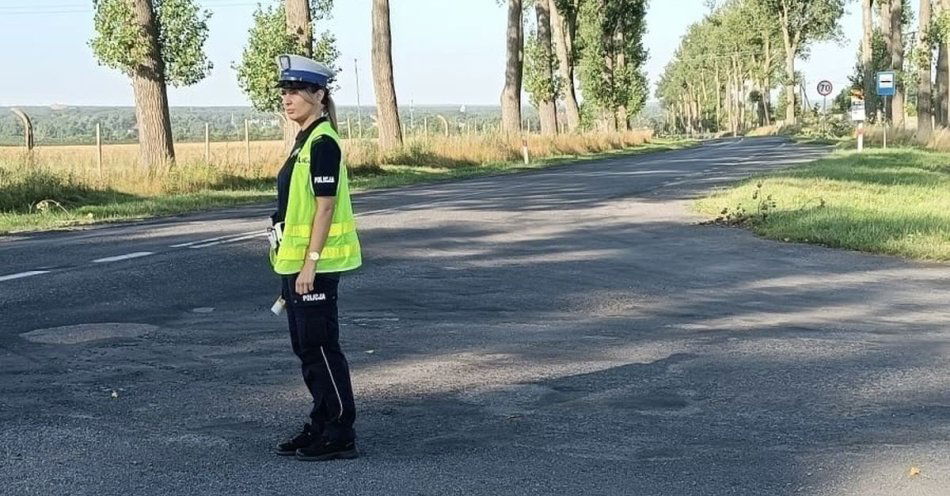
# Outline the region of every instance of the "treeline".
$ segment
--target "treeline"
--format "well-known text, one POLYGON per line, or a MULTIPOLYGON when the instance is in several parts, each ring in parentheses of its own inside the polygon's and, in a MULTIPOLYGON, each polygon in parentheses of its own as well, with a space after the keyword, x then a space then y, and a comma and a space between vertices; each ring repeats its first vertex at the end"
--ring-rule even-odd
MULTIPOLYGON (((18 107, 32 118, 35 142, 40 145, 95 144, 96 124, 100 125, 102 140, 107 143, 129 143, 137 141, 135 109, 131 107, 18 107)), ((236 140, 244 138, 244 120, 248 118, 250 139, 254 140, 279 138, 281 134, 276 116, 238 107, 192 108, 170 108, 172 129, 177 141, 199 141, 205 138, 205 123, 209 124, 212 140, 236 140)), ((7 109, 0 107, 0 145, 18 145, 24 143, 22 123, 7 109)))
MULTIPOLYGON (((539 114, 538 128, 543 135, 578 131, 582 126, 613 130, 627 130, 646 101, 647 87, 643 66, 648 53, 643 46, 647 0, 494 0, 497 5, 507 4, 505 86, 501 93, 501 116, 497 127, 506 134, 522 134, 531 123, 523 114, 522 91, 527 92, 539 114), (566 118, 559 117, 558 102, 565 110, 566 118)), ((108 129, 107 139, 124 140, 135 136, 139 143, 139 162, 145 167, 175 161, 174 141, 190 140, 203 135, 206 119, 178 110, 173 117, 168 105, 167 86, 191 86, 207 77, 213 67, 205 52, 212 12, 196 0, 95 0, 94 33, 88 44, 99 63, 128 75, 135 95, 135 124, 130 126, 127 114, 99 119, 108 129)), ((234 64, 239 84, 257 113, 279 113, 280 95, 275 85, 278 74, 274 60, 279 54, 292 53, 316 59, 338 69, 340 55, 334 34, 325 28, 335 0, 275 0, 258 4, 241 58, 234 64)), ((389 0, 371 0, 372 64, 376 111, 370 124, 361 119, 355 126, 362 136, 375 136, 381 151, 401 147, 407 122, 415 132, 414 116, 398 105, 394 79, 389 0)), ((77 118, 51 119, 40 127, 39 117, 34 135, 41 142, 87 133, 94 121, 77 118)), ((215 132, 229 137, 244 120, 232 115, 215 117, 215 132)), ((479 126, 470 115, 457 115, 449 126, 460 131, 479 126)), ((293 123, 283 122, 283 139, 292 140, 295 131, 293 123)), ((22 117, 22 126, 29 126, 29 119, 22 117)))
MULTIPOLYGON (((102 140, 106 143, 132 143, 137 141, 135 109, 131 107, 20 107, 32 120, 36 145, 74 145, 95 143, 96 123, 100 125, 102 140)), ((257 111, 249 107, 170 107, 172 131, 176 142, 197 142, 205 140, 205 124, 209 125, 211 141, 235 141, 244 139, 244 119, 249 120, 248 133, 251 140, 273 140, 283 138, 282 123, 276 113, 257 111)), ((402 126, 411 134, 444 134, 446 126, 451 135, 497 130, 500 123, 500 109, 496 106, 470 106, 427 105, 411 107, 402 115, 402 126)), ((374 107, 341 106, 338 110, 341 123, 341 134, 346 137, 376 138, 376 129, 373 123, 374 107)), ((0 145, 22 145, 24 141, 23 123, 7 108, 0 107, 0 145)), ((526 108, 527 125, 536 131, 539 127, 538 114, 526 108)))
MULTIPOLYGON (((801 75, 795 68, 795 62, 811 55, 809 48, 817 41, 841 38, 839 23, 844 9, 844 0, 726 0, 714 3, 711 12, 701 21, 691 26, 661 78, 657 92, 667 114, 666 127, 678 131, 724 131, 738 133, 750 127, 766 125, 779 118, 787 124, 795 123, 805 109, 801 75), (779 87, 778 107, 773 109, 771 97, 779 87)), ((844 113, 851 106, 852 96, 864 98, 868 122, 905 127, 912 117, 917 117, 916 135, 920 143, 928 143, 934 126, 950 127, 950 0, 859 0, 862 16, 862 36, 849 86, 841 89, 833 101, 833 110, 844 113), (893 71, 896 76, 896 95, 885 99, 876 95, 876 74, 882 71, 893 71), (913 14, 912 4, 918 5, 916 20, 913 14)))
POLYGON ((540 129, 542 134, 556 134, 563 129, 569 132, 593 128, 605 131, 625 130, 631 127, 631 119, 643 110, 647 95, 647 80, 642 66, 649 55, 642 43, 646 28, 647 0, 508 0, 507 63, 505 70, 505 85, 501 98, 503 129, 509 133, 520 133, 521 89, 529 95, 530 102, 540 113, 540 129), (558 111, 560 105, 565 110, 562 118, 558 111))
POLYGON ((712 11, 701 21, 691 26, 659 81, 656 93, 668 113, 667 126, 673 130, 689 132, 715 132, 726 131, 737 134, 751 127, 771 124, 777 118, 793 124, 801 113, 801 75, 796 69, 796 61, 808 56, 810 47, 816 42, 840 36, 839 23, 844 11, 844 0, 727 0, 713 3, 712 11), (773 109, 772 96, 779 87, 778 105, 773 109))

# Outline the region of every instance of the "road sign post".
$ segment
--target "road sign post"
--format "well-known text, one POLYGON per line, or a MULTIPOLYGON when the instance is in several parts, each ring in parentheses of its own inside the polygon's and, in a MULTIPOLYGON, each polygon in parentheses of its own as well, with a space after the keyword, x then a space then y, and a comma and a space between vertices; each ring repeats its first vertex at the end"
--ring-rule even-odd
POLYGON ((817 88, 818 93, 823 97, 823 106, 822 110, 826 113, 827 109, 826 102, 827 96, 833 92, 833 86, 831 82, 826 80, 823 80, 818 83, 817 88))
POLYGON ((883 130, 883 148, 886 149, 887 141, 887 121, 886 117, 887 101, 887 97, 893 97, 896 92, 896 86, 895 71, 883 71, 876 74, 876 85, 877 95, 884 97, 884 121, 882 126, 883 130))
POLYGON ((833 92, 833 86, 831 82, 826 80, 823 80, 818 83, 817 88, 818 93, 823 97, 822 110, 822 115, 819 122, 823 132, 826 131, 827 109, 827 96, 833 92))

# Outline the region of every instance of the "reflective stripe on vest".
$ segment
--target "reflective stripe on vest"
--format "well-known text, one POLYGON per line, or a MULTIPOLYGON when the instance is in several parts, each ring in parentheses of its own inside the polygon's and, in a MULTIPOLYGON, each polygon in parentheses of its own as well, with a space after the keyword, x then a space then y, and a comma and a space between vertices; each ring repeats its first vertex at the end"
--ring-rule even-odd
MULTIPOLYGON (((309 237, 311 233, 311 229, 312 225, 293 225, 289 226, 285 224, 283 228, 283 236, 309 237)), ((351 221, 336 223, 331 224, 328 236, 332 237, 356 231, 355 222, 351 221)))
MULTIPOLYGON (((326 136, 339 143, 339 137, 328 121, 317 126, 300 149, 293 167, 286 216, 278 251, 271 250, 270 259, 275 271, 280 274, 293 274, 300 271, 307 256, 316 206, 310 169, 310 151, 313 141, 321 136, 326 136)), ((341 160, 332 221, 327 238, 316 266, 316 272, 320 273, 345 271, 355 269, 361 265, 361 251, 349 194, 347 170, 341 156, 341 160)))

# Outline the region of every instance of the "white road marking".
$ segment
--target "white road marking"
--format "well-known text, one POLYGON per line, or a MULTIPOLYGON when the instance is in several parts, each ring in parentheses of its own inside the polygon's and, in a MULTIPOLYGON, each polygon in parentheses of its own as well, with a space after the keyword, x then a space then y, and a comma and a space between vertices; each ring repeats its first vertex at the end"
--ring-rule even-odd
POLYGON ((253 238, 260 237, 266 237, 266 233, 255 232, 255 233, 237 237, 211 242, 210 243, 193 245, 188 248, 192 249, 196 249, 208 247, 227 243, 231 243, 253 238))
POLYGON ((260 233, 260 231, 252 231, 248 232, 233 234, 207 239, 184 243, 169 246, 172 248, 188 247, 190 246, 209 243, 228 239, 228 238, 244 236, 252 234, 260 233))
POLYGON ((2 276, 0 276, 0 282, 28 277, 47 273, 50 271, 36 270, 38 271, 30 271, 13 274, 2 276))
POLYGON ((124 260, 138 258, 155 254, 152 252, 137 252, 118 256, 104 258, 93 260, 93 263, 106 263, 124 260))

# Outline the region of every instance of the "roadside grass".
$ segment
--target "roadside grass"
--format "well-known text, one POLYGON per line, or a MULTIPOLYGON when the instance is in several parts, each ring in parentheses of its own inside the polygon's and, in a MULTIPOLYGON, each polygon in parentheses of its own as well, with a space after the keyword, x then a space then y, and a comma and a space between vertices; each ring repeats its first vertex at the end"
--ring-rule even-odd
POLYGON ((839 151, 829 157, 806 165, 756 176, 696 202, 696 210, 715 218, 710 222, 745 227, 767 238, 791 242, 800 242, 925 260, 950 261, 950 154, 904 148, 883 150, 867 150, 863 153, 839 151))
MULTIPOLYGON (((175 166, 145 171, 134 166, 134 146, 124 145, 112 154, 101 175, 95 165, 94 146, 91 163, 88 147, 41 147, 30 157, 15 149, 0 149, 0 233, 57 229, 86 224, 134 220, 239 205, 274 201, 275 175, 282 162, 277 151, 281 145, 276 142, 266 146, 261 144, 263 160, 249 164, 235 156, 244 154, 243 143, 238 149, 230 144, 215 144, 223 162, 203 163, 204 146, 177 145, 179 160, 175 166)), ((428 138, 419 141, 411 140, 401 151, 384 154, 371 141, 345 143, 344 147, 354 189, 367 190, 493 174, 504 174, 541 168, 573 161, 684 148, 695 144, 690 140, 654 140, 650 131, 634 131, 626 133, 567 135, 550 138, 530 136, 527 143, 531 160, 529 166, 522 163, 521 140, 509 140, 490 135, 428 138)))

